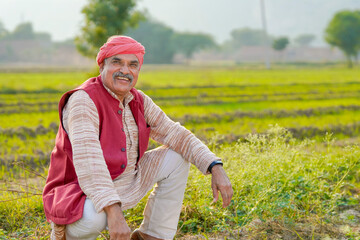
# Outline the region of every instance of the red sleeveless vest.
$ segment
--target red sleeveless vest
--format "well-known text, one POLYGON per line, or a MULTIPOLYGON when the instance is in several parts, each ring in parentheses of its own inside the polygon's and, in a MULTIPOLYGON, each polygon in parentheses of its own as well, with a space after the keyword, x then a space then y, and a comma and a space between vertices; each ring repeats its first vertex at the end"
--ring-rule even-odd
MULTIPOLYGON (((101 76, 89 79, 79 87, 64 94, 59 103, 59 109, 60 125, 55 142, 55 146, 51 154, 50 165, 47 179, 43 194, 44 211, 48 221, 51 221, 57 224, 69 224, 79 220, 82 216, 84 204, 86 197, 79 185, 73 163, 72 154, 72 147, 68 136, 63 126, 62 119, 62 110, 70 96, 74 92, 81 89, 86 91, 95 104, 99 115, 99 139, 105 160, 112 179, 114 179, 124 172, 127 164, 126 147, 126 136, 123 129, 122 116, 123 109, 119 109, 119 101, 112 97, 104 87, 101 80, 101 76)), ((138 163, 141 158, 147 149, 149 140, 150 128, 147 124, 144 117, 144 107, 143 98, 135 88, 130 91, 135 98, 128 104, 131 110, 138 127, 139 138, 138 159, 138 163)))

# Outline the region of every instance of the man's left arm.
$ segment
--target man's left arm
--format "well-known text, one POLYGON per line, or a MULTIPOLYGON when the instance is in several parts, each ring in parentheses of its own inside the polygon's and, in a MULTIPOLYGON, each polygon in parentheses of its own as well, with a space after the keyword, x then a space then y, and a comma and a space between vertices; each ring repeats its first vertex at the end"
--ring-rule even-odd
POLYGON ((213 162, 221 161, 215 154, 210 151, 208 147, 204 144, 190 131, 184 127, 168 118, 164 112, 147 96, 143 93, 144 99, 145 118, 147 122, 151 127, 151 131, 150 135, 152 139, 164 145, 169 147, 183 156, 187 160, 193 164, 204 174, 212 173, 212 186, 215 203, 218 199, 218 193, 220 190, 223 200, 223 206, 228 206, 231 201, 232 194, 232 189, 230 181, 223 168, 218 164, 211 166, 213 162), (209 166, 213 167, 209 172, 209 166))

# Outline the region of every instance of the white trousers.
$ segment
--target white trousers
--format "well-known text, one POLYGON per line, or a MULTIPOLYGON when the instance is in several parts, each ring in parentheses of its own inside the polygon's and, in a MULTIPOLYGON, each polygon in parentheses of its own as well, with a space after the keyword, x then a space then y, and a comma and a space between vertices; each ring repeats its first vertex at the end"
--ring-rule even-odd
MULTIPOLYGON (((177 153, 171 150, 169 150, 160 164, 160 168, 154 182, 156 185, 150 195, 144 211, 144 219, 139 229, 142 232, 155 237, 163 239, 173 239, 176 233, 177 227, 182 205, 190 164, 177 153)), ((66 240, 78 239, 87 240, 95 240, 107 226, 107 217, 104 211, 97 213, 91 200, 87 198, 84 205, 83 215, 81 219, 73 223, 66 226, 66 240)))

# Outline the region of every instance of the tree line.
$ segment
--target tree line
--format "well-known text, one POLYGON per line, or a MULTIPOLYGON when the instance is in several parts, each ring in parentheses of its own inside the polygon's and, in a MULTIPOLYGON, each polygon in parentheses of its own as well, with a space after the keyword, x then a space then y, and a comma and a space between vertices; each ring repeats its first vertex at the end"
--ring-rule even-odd
MULTIPOLYGON (((204 33, 178 32, 163 23, 156 21, 147 13, 136 10, 136 0, 89 0, 87 5, 82 9, 85 19, 84 23, 78 35, 73 39, 57 44, 75 44, 79 52, 87 57, 94 58, 97 53, 99 48, 107 39, 110 35, 128 35, 139 41, 145 46, 147 53, 144 60, 145 63, 164 64, 172 63, 174 58, 175 54, 182 54, 187 60, 191 59, 194 53, 203 49, 215 49, 227 53, 231 53, 244 46, 265 46, 263 30, 259 29, 241 28, 235 29, 231 32, 229 40, 220 45, 216 43, 213 37, 209 34, 204 33)), ((338 12, 330 22, 325 30, 325 39, 331 46, 336 47, 343 51, 347 59, 349 68, 353 65, 353 61, 356 60, 360 50, 360 11, 346 11, 338 12)), ((21 23, 11 32, 7 30, 0 21, 0 41, 25 40, 33 40, 45 42, 51 42, 51 36, 47 33, 38 33, 34 32, 31 23, 21 23)), ((284 50, 290 43, 290 39, 285 36, 276 37, 269 35, 265 37, 274 50, 280 51, 284 50)), ((302 34, 291 40, 294 46, 305 47, 310 46, 315 39, 315 35, 311 34, 302 34)), ((0 62, 11 58, 11 48, 4 51, 0 52, 0 62)))
MULTIPOLYGON (((195 51, 207 47, 217 47, 212 37, 206 34, 176 33, 170 28, 162 24, 147 20, 146 14, 135 9, 136 0, 89 0, 89 4, 83 8, 83 12, 85 16, 85 23, 81 30, 80 34, 76 39, 78 49, 86 56, 95 55, 95 50, 111 35, 127 33, 143 43, 149 50, 149 56, 146 57, 157 63, 163 63, 168 62, 173 54, 178 51, 183 53, 189 59, 195 51), (152 54, 163 54, 163 56, 159 59, 151 55, 152 54), (159 48, 163 51, 158 52, 152 50, 159 48), (118 21, 113 21, 113 19, 118 19, 118 21), (130 26, 131 30, 127 30, 130 26)), ((337 13, 330 22, 325 30, 325 40, 332 46, 337 47, 344 53, 347 58, 349 67, 352 67, 352 60, 358 56, 360 49, 360 10, 350 11, 345 10, 337 13)), ((232 31, 231 35, 232 39, 224 44, 223 48, 227 48, 230 50, 243 46, 256 45, 264 45, 264 35, 262 30, 253 30, 245 28, 232 31)), ((282 51, 289 43, 289 39, 286 37, 275 38, 271 36, 266 37, 272 41, 272 46, 275 50, 282 51)), ((296 44, 304 46, 308 45, 314 40, 315 36, 310 34, 303 34, 294 39, 296 44)))
MULTIPOLYGON (((215 49, 225 52, 232 52, 244 46, 264 46, 264 35, 262 30, 246 28, 236 29, 231 32, 231 39, 220 46, 216 43, 211 35, 203 33, 178 32, 162 23, 153 20, 149 14, 136 10, 136 0, 109 0, 105 1, 97 0, 89 0, 89 4, 83 8, 82 13, 84 14, 85 20, 80 33, 75 39, 76 45, 79 51, 84 55, 90 57, 95 56, 100 46, 106 41, 109 36, 121 34, 129 35, 142 43, 145 47, 147 51, 144 60, 145 63, 172 63, 175 54, 179 53, 184 55, 187 60, 191 59, 194 53, 202 49, 215 49), (119 19, 118 21, 113 21, 113 19, 119 19)), ((284 50, 289 43, 288 37, 281 37, 267 36, 274 49, 280 51, 284 50)), ((309 46, 316 37, 311 34, 303 34, 294 39, 295 43, 299 46, 309 46)))

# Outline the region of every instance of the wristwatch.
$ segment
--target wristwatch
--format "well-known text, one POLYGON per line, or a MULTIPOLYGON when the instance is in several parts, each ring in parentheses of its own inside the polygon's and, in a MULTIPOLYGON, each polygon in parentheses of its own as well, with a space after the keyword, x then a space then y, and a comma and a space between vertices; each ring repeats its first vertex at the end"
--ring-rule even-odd
POLYGON ((212 170, 212 169, 214 166, 219 164, 223 166, 223 165, 222 161, 218 160, 214 161, 210 164, 208 168, 208 172, 213 173, 211 172, 212 170))

